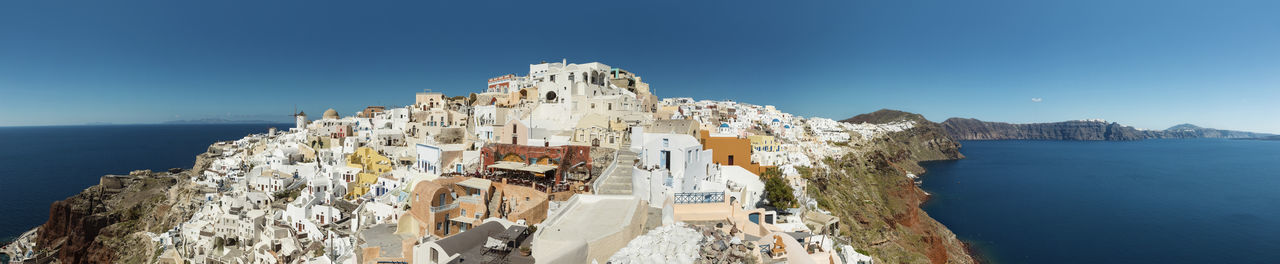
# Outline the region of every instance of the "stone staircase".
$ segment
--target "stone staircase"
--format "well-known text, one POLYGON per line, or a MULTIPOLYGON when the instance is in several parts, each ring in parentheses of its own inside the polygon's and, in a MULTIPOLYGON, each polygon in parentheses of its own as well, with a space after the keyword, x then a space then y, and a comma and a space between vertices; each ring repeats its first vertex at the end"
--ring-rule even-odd
POLYGON ((627 195, 632 194, 632 171, 637 154, 628 150, 624 149, 619 151, 614 166, 611 171, 606 171, 600 180, 604 181, 596 192, 596 194, 627 195))

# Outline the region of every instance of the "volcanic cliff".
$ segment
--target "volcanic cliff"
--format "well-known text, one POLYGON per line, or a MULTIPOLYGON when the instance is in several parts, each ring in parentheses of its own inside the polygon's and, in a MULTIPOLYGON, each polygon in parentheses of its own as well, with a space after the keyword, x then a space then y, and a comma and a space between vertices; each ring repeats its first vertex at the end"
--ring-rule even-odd
POLYGON ((1126 141, 1150 139, 1184 138, 1259 138, 1270 136, 1270 134, 1203 128, 1188 124, 1177 125, 1165 130, 1142 130, 1112 122, 1110 123, 1098 120, 1086 120, 1045 123, 1015 124, 1000 122, 991 122, 968 118, 951 118, 944 121, 941 125, 950 136, 957 140, 1074 140, 1097 141, 1126 141))
POLYGON ((946 134, 941 127, 917 114, 891 110, 881 110, 872 113, 855 116, 842 122, 882 124, 900 121, 915 121, 912 128, 848 146, 850 153, 838 159, 828 158, 813 168, 801 168, 801 173, 809 182, 809 195, 817 200, 820 207, 830 211, 841 219, 841 233, 847 235, 856 248, 866 248, 883 263, 974 263, 975 259, 969 254, 962 242, 945 226, 928 216, 919 206, 929 197, 906 173, 921 174, 925 171, 918 163, 923 161, 960 159, 964 157, 959 151, 960 145, 946 134))
POLYGON ((152 261, 158 254, 147 233, 159 233, 167 231, 191 216, 198 191, 189 184, 191 177, 209 166, 208 154, 200 154, 192 170, 172 169, 167 172, 135 171, 126 176, 116 175, 103 176, 98 184, 64 200, 54 202, 50 208, 49 220, 37 229, 36 244, 42 251, 36 262, 85 263, 139 263, 152 261))

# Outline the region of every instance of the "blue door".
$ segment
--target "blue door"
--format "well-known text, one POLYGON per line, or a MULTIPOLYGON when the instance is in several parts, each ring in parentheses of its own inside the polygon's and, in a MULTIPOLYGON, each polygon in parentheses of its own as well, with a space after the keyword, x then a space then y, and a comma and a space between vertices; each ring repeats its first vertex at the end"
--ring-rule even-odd
POLYGON ((662 164, 662 169, 669 169, 670 167, 670 151, 665 151, 665 150, 660 152, 660 164, 662 164))

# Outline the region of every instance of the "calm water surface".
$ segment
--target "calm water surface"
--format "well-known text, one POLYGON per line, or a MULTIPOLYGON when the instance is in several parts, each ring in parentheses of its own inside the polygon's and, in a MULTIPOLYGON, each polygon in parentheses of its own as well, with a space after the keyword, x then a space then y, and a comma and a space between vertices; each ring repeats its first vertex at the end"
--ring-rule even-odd
POLYGON ((964 141, 962 151, 969 159, 928 163, 923 188, 935 195, 923 207, 932 216, 955 232, 960 238, 975 245, 987 258, 998 263, 1280 263, 1280 141, 1208 140, 1150 140, 1137 142, 1000 141, 964 141))
POLYGON ((6 242, 26 231, 47 221, 50 203, 71 196, 90 186, 97 184, 100 177, 106 174, 125 174, 138 169, 166 170, 177 167, 189 169, 193 164, 196 155, 205 151, 209 145, 217 141, 238 139, 250 134, 267 132, 268 127, 289 128, 291 124, 239 124, 235 125, 136 125, 29 127, 0 127, 0 194, 0 242, 6 242))

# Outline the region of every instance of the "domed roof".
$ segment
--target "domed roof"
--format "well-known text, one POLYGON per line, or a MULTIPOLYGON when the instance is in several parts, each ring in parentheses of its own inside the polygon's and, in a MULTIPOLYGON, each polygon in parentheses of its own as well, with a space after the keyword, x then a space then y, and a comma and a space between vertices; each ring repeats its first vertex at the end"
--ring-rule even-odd
POLYGON ((337 111, 331 108, 324 112, 323 117, 325 119, 338 119, 339 117, 337 111))

